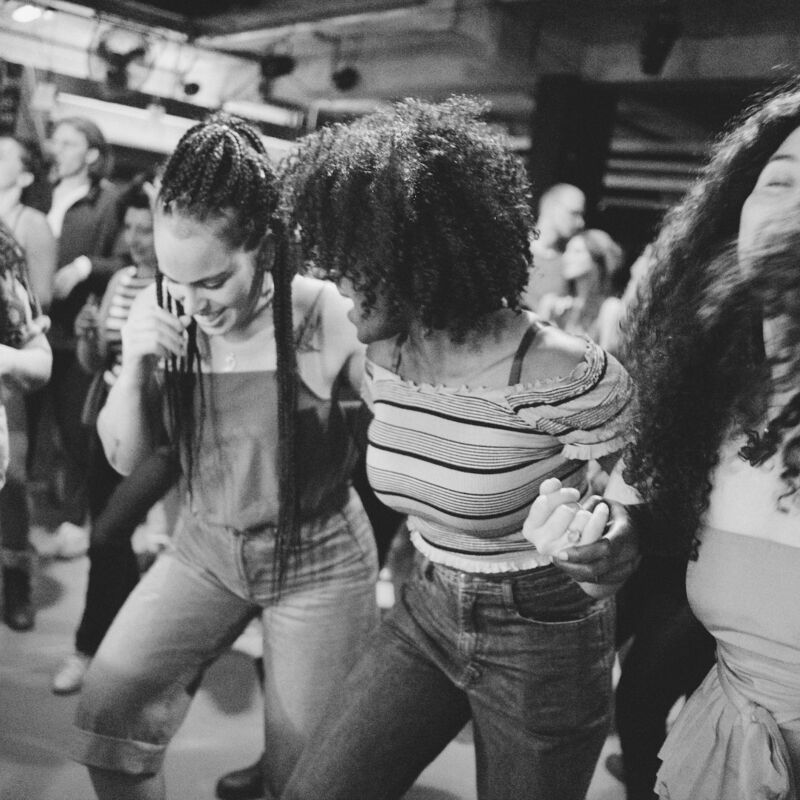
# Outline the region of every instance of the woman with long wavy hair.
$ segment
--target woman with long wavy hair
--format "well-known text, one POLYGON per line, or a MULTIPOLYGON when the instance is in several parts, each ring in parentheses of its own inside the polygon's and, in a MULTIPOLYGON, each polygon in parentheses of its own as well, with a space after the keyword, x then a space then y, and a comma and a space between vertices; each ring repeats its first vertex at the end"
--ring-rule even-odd
MULTIPOLYGON (((718 800, 795 797, 795 775, 800 776, 800 607, 797 602, 800 550, 800 269, 800 87, 795 82, 759 100, 719 141, 705 173, 684 201, 670 213, 654 246, 655 265, 643 287, 631 324, 627 362, 638 388, 634 441, 625 456, 624 480, 637 490, 650 519, 642 529, 653 533, 649 546, 688 557, 687 592, 694 613, 717 640, 717 662, 685 707, 663 746, 656 790, 663 798, 718 800)), ((616 494, 614 476, 608 492, 616 494)))

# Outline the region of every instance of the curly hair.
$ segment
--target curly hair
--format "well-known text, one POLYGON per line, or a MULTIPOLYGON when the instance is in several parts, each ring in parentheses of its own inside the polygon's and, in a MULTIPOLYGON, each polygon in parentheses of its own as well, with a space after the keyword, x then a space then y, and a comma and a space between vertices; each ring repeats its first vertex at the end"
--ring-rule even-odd
POLYGON ((303 138, 298 151, 285 160, 281 175, 282 192, 281 205, 286 225, 301 232, 301 244, 305 257, 330 278, 347 277, 365 297, 365 309, 373 311, 379 296, 399 318, 418 320, 425 329, 447 330, 456 341, 477 326, 485 314, 505 306, 516 308, 527 281, 533 223, 530 206, 530 188, 522 163, 504 146, 503 139, 479 119, 487 107, 471 98, 454 97, 437 105, 410 98, 348 124, 337 124, 303 138))
MULTIPOLYGON (((626 452, 625 479, 639 490, 653 513, 655 548, 695 556, 700 519, 708 507, 712 472, 718 463, 720 446, 734 432, 750 432, 740 455, 757 466, 782 448, 787 496, 797 489, 798 463, 796 437, 782 446, 783 433, 800 422, 800 393, 794 395, 760 435, 752 430, 765 415, 766 399, 778 388, 775 368, 800 344, 799 283, 796 259, 800 242, 796 220, 776 225, 775 235, 750 254, 751 269, 743 269, 736 245, 741 209, 769 158, 800 123, 800 84, 794 81, 758 98, 721 136, 702 175, 684 200, 667 214, 652 251, 653 267, 641 287, 627 323, 626 364, 638 388, 634 442, 626 452), (764 318, 788 316, 779 353, 765 358, 762 328, 764 318)), ((796 360, 787 365, 795 378, 799 364, 796 360)))
MULTIPOLYGON (((295 415, 297 403, 297 367, 293 340, 292 283, 294 272, 284 247, 286 237, 280 235, 276 210, 278 198, 276 178, 259 134, 244 120, 219 112, 186 131, 166 164, 160 185, 157 206, 162 213, 180 215, 214 226, 215 234, 232 248, 257 249, 255 274, 248 301, 253 309, 262 293, 265 274, 271 270, 274 285, 273 314, 277 350, 279 493, 280 504, 276 536, 276 586, 280 588, 291 557, 299 552, 297 509, 295 436, 295 415), (274 233, 277 246, 274 260, 270 262, 267 242, 269 233, 274 233)), ((173 359, 167 368, 166 392, 171 425, 188 463, 190 482, 196 435, 192 425, 198 356, 196 324, 193 320, 188 329, 189 345, 186 360, 173 359)), ((156 283, 159 304, 169 307, 173 301, 163 289, 163 279, 159 273, 156 283)), ((201 382, 199 402, 203 403, 201 382)), ((183 314, 179 306, 174 313, 183 314)))

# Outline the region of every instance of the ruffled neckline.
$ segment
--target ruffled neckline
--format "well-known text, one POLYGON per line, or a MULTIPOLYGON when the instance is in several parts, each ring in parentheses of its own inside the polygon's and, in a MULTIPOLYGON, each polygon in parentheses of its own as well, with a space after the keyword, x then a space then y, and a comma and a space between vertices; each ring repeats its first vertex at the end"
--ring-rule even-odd
POLYGON ((596 368, 598 362, 603 356, 603 351, 588 336, 580 336, 585 342, 583 356, 568 375, 539 379, 532 382, 522 382, 502 387, 491 387, 484 385, 472 386, 465 384, 455 386, 441 383, 417 382, 411 379, 404 378, 390 368, 381 365, 367 357, 366 362, 367 373, 372 380, 389 380, 399 384, 413 391, 428 393, 455 395, 483 396, 489 399, 493 397, 502 397, 530 391, 549 391, 556 387, 566 387, 577 384, 596 368))

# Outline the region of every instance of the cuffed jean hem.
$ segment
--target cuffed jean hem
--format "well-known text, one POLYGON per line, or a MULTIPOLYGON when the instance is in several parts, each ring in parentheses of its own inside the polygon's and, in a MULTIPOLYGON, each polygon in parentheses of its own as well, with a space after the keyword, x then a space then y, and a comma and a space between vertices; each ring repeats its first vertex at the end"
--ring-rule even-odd
POLYGON ((74 737, 69 749, 69 755, 73 760, 86 766, 133 775, 153 775, 159 772, 162 766, 167 744, 156 744, 108 736, 79 728, 73 727, 74 737))

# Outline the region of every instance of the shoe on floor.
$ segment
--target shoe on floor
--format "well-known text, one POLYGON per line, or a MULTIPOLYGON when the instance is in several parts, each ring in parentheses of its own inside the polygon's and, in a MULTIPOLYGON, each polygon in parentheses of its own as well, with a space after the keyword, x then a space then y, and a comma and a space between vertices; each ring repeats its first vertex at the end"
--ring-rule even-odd
POLYGON ((625 777, 624 763, 623 762, 622 754, 618 753, 610 753, 605 760, 605 767, 610 774, 620 782, 624 783, 625 777))
POLYGON ((67 657, 53 678, 51 686, 53 693, 61 695, 73 694, 81 689, 84 677, 91 661, 91 657, 80 653, 74 653, 67 657))
POLYGON ((216 796, 222 800, 258 800, 265 798, 262 768, 262 762, 260 758, 251 766, 225 774, 216 783, 216 796))
POLYGON ((33 629, 35 618, 35 614, 31 599, 30 574, 28 568, 8 566, 3 565, 2 570, 3 596, 3 621, 12 629, 18 631, 27 631, 33 629))

